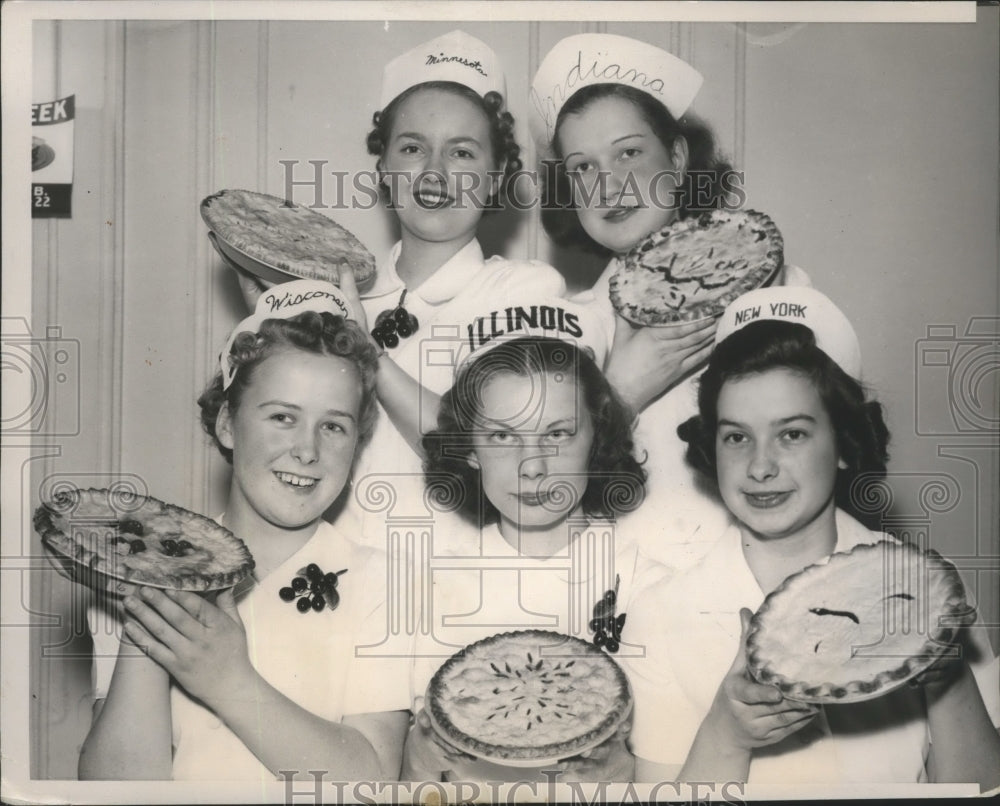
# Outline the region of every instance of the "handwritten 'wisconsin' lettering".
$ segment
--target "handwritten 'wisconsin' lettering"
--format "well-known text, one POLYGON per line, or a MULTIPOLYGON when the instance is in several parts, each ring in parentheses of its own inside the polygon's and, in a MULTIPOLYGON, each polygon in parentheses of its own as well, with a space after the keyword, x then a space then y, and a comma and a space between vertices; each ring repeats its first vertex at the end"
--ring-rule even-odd
POLYGON ((578 338, 583 335, 578 316, 559 307, 533 305, 529 307, 515 306, 492 312, 487 316, 481 317, 467 327, 469 346, 473 351, 502 335, 523 332, 526 336, 531 331, 554 331, 578 338))
POLYGON ((316 290, 294 295, 286 291, 281 297, 276 293, 268 293, 264 300, 270 307, 271 312, 284 309, 301 304, 306 301, 317 298, 327 298, 346 316, 348 312, 346 306, 337 296, 325 291, 316 290))

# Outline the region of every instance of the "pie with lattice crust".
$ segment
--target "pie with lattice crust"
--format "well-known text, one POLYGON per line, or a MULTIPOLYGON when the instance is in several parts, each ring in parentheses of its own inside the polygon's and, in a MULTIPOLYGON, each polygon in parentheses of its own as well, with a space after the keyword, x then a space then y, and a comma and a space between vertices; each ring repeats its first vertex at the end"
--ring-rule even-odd
POLYGON ((329 218, 311 209, 268 194, 227 188, 206 198, 201 202, 201 215, 216 237, 213 241, 226 258, 236 263, 239 267, 270 281, 283 282, 293 277, 339 283, 340 268, 350 268, 358 286, 364 286, 375 277, 376 268, 373 256, 353 234, 329 218))
POLYGON ((478 758, 508 765, 535 766, 572 756, 596 746, 613 735, 631 711, 632 701, 627 679, 615 661, 588 642, 549 631, 531 630, 499 634, 470 645, 444 663, 427 686, 426 710, 436 731, 450 744, 478 758))
POLYGON ((783 264, 783 238, 770 217, 758 212, 714 210, 679 221, 647 237, 627 253, 610 279, 610 298, 615 309, 628 320, 644 326, 662 326, 706 319, 720 315, 729 303, 741 295, 770 281, 783 264))
POLYGON ((130 585, 143 585, 189 591, 209 591, 230 587, 250 575, 254 562, 248 549, 240 539, 214 521, 177 506, 167 504, 154 498, 104 489, 71 489, 60 491, 38 507, 34 515, 34 525, 46 547, 52 550, 78 580, 104 587, 112 592, 127 593, 130 585))
POLYGON ((920 673, 954 647, 951 643, 960 627, 974 618, 959 574, 954 565, 932 550, 923 551, 909 544, 883 541, 834 554, 790 577, 769 595, 753 617, 747 639, 747 668, 758 681, 776 685, 788 698, 815 703, 843 703, 865 700, 885 694, 920 673))

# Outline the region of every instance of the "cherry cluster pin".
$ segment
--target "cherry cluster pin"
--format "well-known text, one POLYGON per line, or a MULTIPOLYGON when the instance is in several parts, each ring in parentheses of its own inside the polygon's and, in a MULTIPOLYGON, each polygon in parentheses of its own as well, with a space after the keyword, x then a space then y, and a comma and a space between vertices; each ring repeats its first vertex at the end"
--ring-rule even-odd
POLYGON ((340 602, 340 596, 337 590, 339 576, 347 573, 347 568, 337 572, 323 572, 317 564, 311 563, 307 566, 299 570, 289 586, 282 587, 279 591, 279 597, 286 602, 295 601, 299 613, 306 613, 312 610, 318 612, 325 608, 336 609, 340 602))
POLYGON ((593 617, 589 624, 590 630, 594 632, 593 642, 596 647, 604 647, 609 653, 615 653, 619 650, 622 632, 626 617, 626 613, 616 614, 616 606, 620 580, 620 576, 616 575, 615 585, 614 589, 609 589, 595 605, 593 609, 593 617))
POLYGON ((403 338, 408 338, 416 332, 419 326, 418 318, 407 311, 404 306, 407 290, 403 289, 399 302, 395 308, 385 310, 378 314, 371 335, 382 348, 395 348, 403 338))

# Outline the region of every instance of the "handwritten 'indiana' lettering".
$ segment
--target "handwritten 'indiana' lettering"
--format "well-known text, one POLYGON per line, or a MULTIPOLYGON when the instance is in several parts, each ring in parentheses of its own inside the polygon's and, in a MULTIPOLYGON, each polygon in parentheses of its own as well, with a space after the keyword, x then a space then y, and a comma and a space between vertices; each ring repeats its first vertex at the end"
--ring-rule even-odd
POLYGON ((554 86, 548 97, 540 97, 532 90, 532 101, 550 133, 554 128, 558 110, 573 93, 576 87, 591 80, 595 82, 605 81, 612 83, 630 84, 651 94, 663 95, 665 82, 662 78, 650 77, 647 73, 615 63, 606 64, 602 67, 600 61, 596 59, 585 70, 583 63, 583 51, 578 51, 577 59, 562 82, 554 86))
POLYGON ((510 333, 530 330, 555 331, 577 338, 583 335, 577 315, 560 307, 533 305, 529 307, 509 307, 499 311, 494 311, 467 326, 469 345, 473 351, 495 338, 510 333))
POLYGON ((309 300, 317 298, 326 298, 333 302, 334 306, 340 310, 343 315, 347 315, 347 310, 343 302, 335 295, 325 291, 315 290, 293 295, 286 291, 281 297, 274 293, 270 293, 265 297, 265 301, 270 307, 271 312, 299 305, 309 300))
POLYGON ((482 75, 487 77, 487 73, 483 69, 480 60, 472 61, 460 56, 447 56, 443 53, 439 53, 438 56, 431 54, 428 55, 426 65, 433 65, 445 63, 457 63, 472 68, 482 75))

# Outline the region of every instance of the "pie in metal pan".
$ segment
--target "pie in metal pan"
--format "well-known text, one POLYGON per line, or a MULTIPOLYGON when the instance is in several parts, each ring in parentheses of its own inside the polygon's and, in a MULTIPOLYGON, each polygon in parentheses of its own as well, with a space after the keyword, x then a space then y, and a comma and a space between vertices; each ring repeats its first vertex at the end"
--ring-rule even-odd
POLYGON ((728 304, 743 294, 771 282, 784 263, 783 238, 772 220, 765 214, 753 211, 713 210, 678 221, 648 236, 625 255, 610 280, 609 292, 613 306, 625 319, 642 326, 669 326, 704 321, 721 315, 728 304))
POLYGON ((933 550, 924 551, 908 543, 882 541, 834 554, 790 577, 768 596, 752 619, 747 641, 747 668, 759 682, 775 685, 788 699, 821 704, 858 702, 883 696, 920 674, 949 650, 960 627, 974 620, 975 612, 967 601, 964 586, 956 567, 933 550))
POLYGON ((537 767, 579 754, 594 747, 611 737, 631 713, 632 699, 627 679, 617 662, 589 642, 541 629, 498 634, 467 646, 443 664, 428 685, 425 707, 435 731, 453 746, 483 761, 514 767, 537 767))
POLYGON ((374 279, 376 269, 374 257, 354 235, 331 219, 314 210, 271 195, 246 190, 226 189, 209 196, 201 202, 200 210, 203 219, 210 229, 210 240, 223 257, 241 269, 270 282, 279 283, 294 279, 314 279, 338 284, 340 269, 351 269, 358 287, 364 287, 374 279))
POLYGON ((233 586, 251 574, 254 564, 252 556, 243 541, 211 519, 151 497, 105 489, 63 489, 35 509, 34 526, 44 544, 73 579, 123 596, 137 585, 200 592, 219 590, 233 586))

